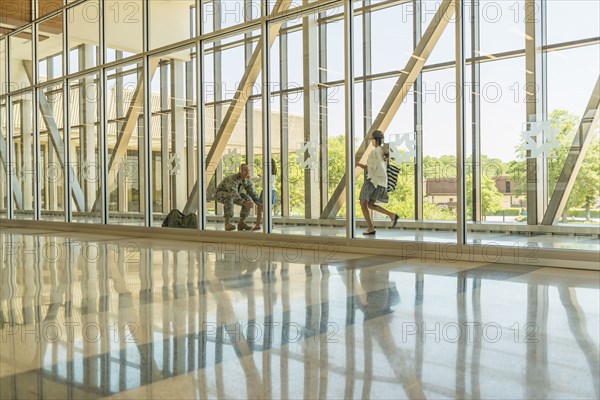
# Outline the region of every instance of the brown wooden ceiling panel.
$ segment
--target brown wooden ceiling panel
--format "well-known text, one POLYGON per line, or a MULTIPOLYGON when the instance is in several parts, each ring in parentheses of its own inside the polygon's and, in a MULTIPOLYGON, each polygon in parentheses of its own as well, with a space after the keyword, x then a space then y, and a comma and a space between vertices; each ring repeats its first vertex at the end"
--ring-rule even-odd
POLYGON ((42 17, 51 13, 63 6, 62 1, 52 0, 38 0, 38 17, 42 17))
POLYGON ((0 26, 11 31, 31 22, 31 0, 0 0, 0 26))

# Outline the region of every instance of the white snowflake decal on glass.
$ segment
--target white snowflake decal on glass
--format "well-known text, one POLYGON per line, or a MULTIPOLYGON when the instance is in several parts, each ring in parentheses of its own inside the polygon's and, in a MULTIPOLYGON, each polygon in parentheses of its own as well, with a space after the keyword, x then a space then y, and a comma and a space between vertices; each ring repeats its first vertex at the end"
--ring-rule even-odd
POLYGON ((169 156, 167 164, 167 170, 169 175, 178 175, 180 171, 181 167, 179 154, 174 153, 170 153, 169 156))
POLYGON ((536 158, 544 155, 547 157, 550 153, 550 151, 558 146, 558 130, 551 126, 551 121, 534 121, 526 123, 527 129, 526 131, 522 132, 525 144, 524 149, 529 152, 527 158, 536 158))
POLYGON ((296 150, 296 161, 302 168, 307 169, 311 169, 316 167, 318 158, 317 150, 318 148, 318 143, 314 141, 307 142, 298 144, 302 147, 296 150), (308 157, 305 158, 305 152, 308 152, 308 157))
POLYGON ((416 157, 416 141, 414 132, 407 132, 409 133, 393 134, 389 135, 390 141, 389 140, 390 153, 390 157, 401 163, 410 163, 412 158, 416 157))

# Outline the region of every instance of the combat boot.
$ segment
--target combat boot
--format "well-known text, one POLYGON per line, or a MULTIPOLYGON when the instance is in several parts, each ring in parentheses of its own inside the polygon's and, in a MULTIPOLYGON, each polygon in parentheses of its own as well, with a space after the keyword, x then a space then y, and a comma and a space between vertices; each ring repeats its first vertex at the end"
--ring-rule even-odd
POLYGON ((252 227, 246 224, 244 220, 240 220, 237 226, 237 229, 240 230, 252 230, 252 227))
POLYGON ((228 231, 232 231, 236 229, 235 225, 231 224, 229 218, 225 218, 225 230, 228 231))

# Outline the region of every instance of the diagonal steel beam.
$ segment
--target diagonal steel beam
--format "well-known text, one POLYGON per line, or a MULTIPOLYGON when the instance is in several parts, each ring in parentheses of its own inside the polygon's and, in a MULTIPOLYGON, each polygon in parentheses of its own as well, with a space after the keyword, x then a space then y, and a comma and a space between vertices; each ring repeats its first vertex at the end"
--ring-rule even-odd
MULTIPOLYGON (((206 166, 216 166, 223 154, 227 144, 238 121, 251 95, 262 66, 262 44, 265 37, 261 37, 254 50, 242 77, 235 94, 230 104, 205 160, 206 166)), ((198 192, 199 181, 197 179, 187 201, 183 213, 195 212, 197 208, 199 190, 198 192)), ((269 25, 269 49, 273 45, 281 28, 282 20, 269 25)), ((292 3, 292 0, 277 0, 272 13, 277 14, 286 11, 292 3)), ((206 168, 206 175, 205 182, 210 182, 211 178, 215 174, 216 168, 206 168)))
MULTIPOLYGON (((12 182, 12 186, 13 196, 16 203, 18 209, 21 210, 23 209, 23 195, 21 189, 19 180, 17 178, 13 168, 8 163, 8 149, 3 137, 0 133, 0 161, 4 164, 6 172, 10 175, 12 182)), ((10 195, 8 200, 10 202, 10 195)))
MULTIPOLYGON (((376 130, 385 131, 395 116, 405 98, 412 88, 417 78, 421 72, 428 58, 455 12, 455 0, 444 0, 440 5, 433 19, 419 42, 384 104, 356 153, 356 163, 365 163, 367 157, 372 148, 370 144, 372 133, 376 130)), ((343 204, 346 192, 346 174, 344 174, 321 215, 321 219, 328 219, 336 216, 343 204)), ((354 172, 357 177, 361 169, 355 166, 354 172)))
MULTIPOLYGON (((63 170, 65 166, 65 162, 64 143, 60 136, 57 124, 54 117, 52 108, 43 92, 43 89, 38 89, 39 91, 38 102, 39 110, 48 130, 51 141, 63 170)), ((69 165, 71 180, 72 178, 72 195, 78 211, 84 211, 84 196, 81 186, 73 169, 72 165, 69 165)), ((33 85, 31 61, 23 61, 29 82, 29 83, 33 85)))
MULTIPOLYGON (((122 160, 126 153, 129 142, 137 126, 139 116, 142 115, 144 102, 144 79, 148 79, 151 81, 158 67, 160 59, 159 57, 150 58, 149 77, 142 77, 142 80, 138 83, 134 93, 133 98, 125 117, 125 121, 121 127, 117 134, 117 140, 113 149, 110 160, 107 167, 107 176, 108 188, 107 192, 110 193, 113 186, 117 183, 116 178, 119 168, 115 168, 122 160)), ((98 191, 94 205, 92 210, 97 211, 100 203, 101 187, 98 191)), ((151 127, 148 127, 146 134, 151 135, 151 127)), ((150 110, 145 111, 150 113, 150 110)))
POLYGON ((569 151, 557 183, 555 187, 542 221, 542 225, 553 225, 562 214, 566 205, 580 169, 583 163, 588 147, 594 136, 593 132, 593 128, 598 123, 600 111, 600 76, 599 76, 579 125, 571 147, 569 151))

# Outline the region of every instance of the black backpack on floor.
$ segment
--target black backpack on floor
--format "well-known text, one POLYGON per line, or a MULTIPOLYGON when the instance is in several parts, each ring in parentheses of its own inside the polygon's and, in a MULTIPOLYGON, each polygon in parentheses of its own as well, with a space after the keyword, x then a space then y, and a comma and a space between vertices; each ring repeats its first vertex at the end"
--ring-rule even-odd
POLYGON ((186 215, 177 209, 172 209, 167 216, 163 222, 162 227, 182 228, 197 229, 198 223, 196 214, 192 213, 186 215))

